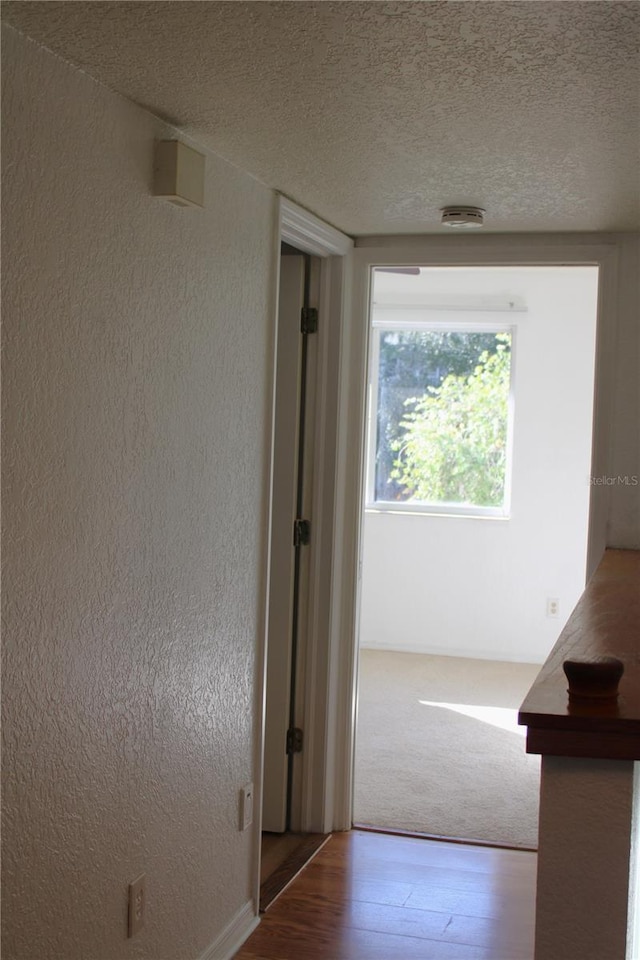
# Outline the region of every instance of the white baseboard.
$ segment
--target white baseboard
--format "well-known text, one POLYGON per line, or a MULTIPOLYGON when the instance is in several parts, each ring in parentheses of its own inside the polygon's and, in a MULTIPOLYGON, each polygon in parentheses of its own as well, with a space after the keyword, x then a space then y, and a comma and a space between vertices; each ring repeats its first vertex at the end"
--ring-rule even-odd
POLYGON ((546 658, 538 654, 534 655, 514 654, 503 651, 495 651, 484 649, 480 651, 470 648, 445 646, 441 647, 407 643, 393 646, 383 643, 367 642, 359 644, 361 649, 381 650, 402 653, 416 653, 435 656, 444 656, 483 660, 490 660, 506 662, 543 664, 546 658))
POLYGON ((255 915, 253 901, 248 901, 239 911, 218 937, 201 956, 199 960, 231 960, 235 954, 258 925, 261 917, 255 915))

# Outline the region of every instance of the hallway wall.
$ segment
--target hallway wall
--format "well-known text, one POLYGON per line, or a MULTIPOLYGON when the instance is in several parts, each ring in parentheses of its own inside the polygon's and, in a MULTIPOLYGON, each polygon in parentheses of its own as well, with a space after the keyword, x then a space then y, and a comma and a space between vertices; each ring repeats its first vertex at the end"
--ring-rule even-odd
POLYGON ((251 898, 251 831, 238 832, 238 789, 255 776, 255 656, 262 627, 272 340, 271 324, 274 199, 270 191, 213 155, 207 157, 206 208, 185 210, 151 197, 154 138, 175 138, 177 132, 5 26, 3 30, 4 472, 4 932, 3 955, 9 960, 183 960, 200 956, 251 898), (126 938, 127 884, 142 872, 147 875, 147 925, 134 940, 126 938))

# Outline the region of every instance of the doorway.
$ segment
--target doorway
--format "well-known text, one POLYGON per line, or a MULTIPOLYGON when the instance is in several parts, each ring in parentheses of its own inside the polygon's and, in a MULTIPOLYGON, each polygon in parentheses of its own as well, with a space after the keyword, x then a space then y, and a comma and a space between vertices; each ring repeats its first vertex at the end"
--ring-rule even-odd
POLYGON ((313 419, 315 369, 314 328, 305 318, 317 312, 317 291, 312 295, 312 257, 282 243, 280 260, 271 541, 271 564, 278 573, 270 582, 266 692, 265 759, 262 813, 263 831, 277 834, 299 829, 299 757, 302 750, 302 709, 305 642, 304 628, 308 585, 308 548, 310 541, 310 507, 313 473, 312 449, 309 443, 308 421, 313 419))
POLYGON ((323 843, 326 837, 302 830, 302 754, 304 747, 304 707, 310 562, 314 464, 313 425, 315 421, 319 279, 319 260, 283 241, 280 253, 271 532, 271 562, 274 574, 270 580, 265 717, 264 774, 263 778, 260 909, 264 911, 323 843))
MULTIPOLYGON (((300 604, 304 639, 304 653, 297 656, 295 709, 296 727, 302 719, 302 752, 296 753, 289 814, 290 826, 301 833, 326 835, 350 814, 336 815, 336 776, 330 757, 336 757, 335 743, 342 716, 337 716, 330 696, 333 673, 342 648, 338 642, 336 608, 340 601, 333 567, 338 538, 334 534, 337 476, 343 471, 339 450, 340 421, 339 394, 341 359, 345 351, 348 263, 354 243, 349 238, 282 196, 277 198, 278 240, 294 250, 293 256, 308 255, 316 263, 318 330, 313 336, 315 413, 305 434, 312 452, 304 460, 313 464, 310 517, 312 531, 310 543, 305 548, 309 574, 304 576, 306 596, 300 604)), ((265 640, 260 663, 262 703, 255 778, 258 816, 254 820, 254 902, 257 912, 261 898, 261 875, 271 870, 262 855, 262 828, 274 824, 262 820, 266 794, 275 789, 277 818, 273 836, 281 851, 287 823, 286 797, 289 772, 286 743, 290 714, 291 653, 285 652, 283 675, 276 678, 281 694, 271 698, 281 726, 276 741, 276 764, 270 763, 266 746, 266 711, 269 694, 269 659, 282 666, 283 656, 278 660, 278 642, 269 635, 269 621, 276 608, 289 623, 293 565, 280 566, 278 544, 273 541, 274 495, 276 483, 276 396, 278 389, 278 350, 274 341, 273 430, 270 483, 269 538, 266 557, 265 640), (285 600, 278 602, 271 590, 279 588, 285 600)), ((291 549, 297 485, 289 472, 289 503, 285 496, 281 542, 287 555, 291 549)), ((278 340, 280 325, 280 270, 284 257, 279 244, 275 269, 274 332, 278 340)), ((292 471, 298 467, 290 426, 281 431, 292 471)), ((295 401, 285 409, 289 416, 293 408, 299 414, 297 380, 284 365, 284 375, 295 401)), ((300 315, 291 314, 296 339, 300 337, 300 315)), ((288 644, 288 627, 281 634, 281 643, 288 644)), ((350 756, 350 746, 345 744, 345 758, 350 756)), ((346 710, 349 697, 341 699, 346 710)))
POLYGON ((598 274, 597 266, 403 266, 374 267, 371 275, 366 458, 362 501, 362 571, 359 637, 359 711, 356 741, 354 823, 529 848, 536 846, 539 761, 526 754, 516 711, 584 587, 587 569, 598 274))
POLYGON ((261 881, 271 875, 273 887, 281 888, 334 828, 334 779, 326 759, 335 719, 325 698, 335 649, 331 634, 335 508, 335 478, 339 427, 337 395, 345 313, 347 264, 353 241, 281 196, 277 199, 279 242, 276 275, 272 458, 266 607, 267 635, 259 666, 264 678, 262 719, 256 767, 258 815, 255 822, 255 903, 264 905, 271 895, 261 897, 261 881), (294 620, 296 624, 296 650, 292 648, 294 620), (301 378, 304 367, 306 383, 303 391, 301 378), (308 521, 307 529, 297 521, 308 521), (298 473, 304 478, 299 488, 298 473))

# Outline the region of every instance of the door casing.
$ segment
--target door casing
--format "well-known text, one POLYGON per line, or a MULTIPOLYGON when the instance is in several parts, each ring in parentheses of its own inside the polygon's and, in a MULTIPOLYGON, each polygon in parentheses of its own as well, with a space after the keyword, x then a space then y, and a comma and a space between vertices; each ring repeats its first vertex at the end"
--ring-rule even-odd
MULTIPOLYGON (((319 296, 319 329, 316 335, 315 414, 307 427, 313 449, 314 472, 311 510, 312 536, 309 548, 309 569, 304 630, 305 635, 304 672, 302 685, 304 748, 300 758, 300 801, 297 812, 299 830, 306 832, 331 832, 336 822, 334 806, 335 786, 332 775, 337 727, 330 707, 339 653, 333 620, 336 603, 332 562, 336 546, 336 496, 339 455, 338 445, 340 404, 338 393, 343 362, 344 337, 349 301, 349 266, 353 243, 351 239, 283 197, 277 197, 273 274, 276 279, 273 310, 273 326, 271 452, 268 529, 271 530, 271 512, 273 497, 273 453, 277 357, 276 352, 279 294, 278 285, 281 242, 320 259, 319 296)), ((277 569, 271 569, 271 546, 268 542, 264 591, 264 640, 258 652, 257 675, 263 681, 259 685, 257 711, 259 726, 257 740, 254 836, 254 902, 256 910, 259 901, 260 851, 264 773, 264 742, 266 691, 268 601, 271 576, 277 575, 277 569)))

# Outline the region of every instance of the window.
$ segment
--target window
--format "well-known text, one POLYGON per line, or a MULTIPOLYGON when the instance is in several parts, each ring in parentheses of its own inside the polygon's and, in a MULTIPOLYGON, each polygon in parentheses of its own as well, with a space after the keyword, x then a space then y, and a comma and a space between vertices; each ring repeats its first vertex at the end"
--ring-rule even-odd
MULTIPOLYGON (((437 304, 376 302, 376 269, 374 277, 370 371, 368 506, 376 509, 497 516, 508 515, 509 495, 513 326, 504 323, 496 302, 479 301, 476 310, 469 309, 469 302, 452 299, 445 306, 441 295, 437 304)), ((514 310, 517 303, 504 300, 504 310, 514 310)))

